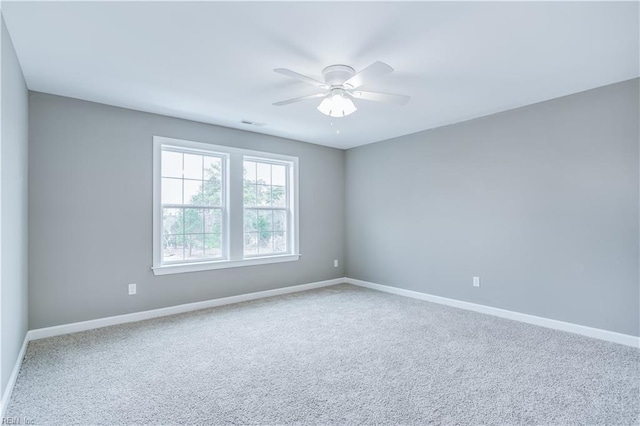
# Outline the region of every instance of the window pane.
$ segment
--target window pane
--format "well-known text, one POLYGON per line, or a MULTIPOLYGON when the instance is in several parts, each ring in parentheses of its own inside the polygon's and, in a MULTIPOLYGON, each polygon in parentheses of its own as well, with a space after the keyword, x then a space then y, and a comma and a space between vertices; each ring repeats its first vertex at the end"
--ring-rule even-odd
POLYGON ((202 188, 202 181, 190 180, 184 179, 184 204, 190 204, 199 205, 203 203, 202 188))
POLYGON ((183 248, 182 244, 183 240, 183 234, 177 235, 163 234, 162 245, 162 262, 168 262, 179 261, 183 260, 183 248))
POLYGON ((273 240, 274 252, 279 253, 287 252, 287 248, 286 233, 284 232, 274 232, 273 236, 273 240))
POLYGON ((243 172, 244 180, 247 183, 255 183, 256 181, 256 163, 251 161, 244 161, 244 168, 243 172))
POLYGON ((162 158, 161 173, 162 177, 169 177, 182 178, 182 153, 178 153, 170 151, 162 151, 162 158))
POLYGON ((256 197, 257 186, 253 184, 245 184, 244 187, 244 205, 247 206, 254 206, 258 205, 257 202, 257 195, 256 197))
POLYGON ((287 215, 286 211, 276 210, 274 211, 273 212, 273 230, 276 231, 286 231, 286 219, 287 215))
POLYGON ((182 179, 163 178, 161 190, 162 194, 162 204, 182 204, 182 179))
POLYGON ((257 232, 244 233, 244 251, 245 255, 251 255, 258 254, 257 246, 259 237, 257 232))
POLYGON ((274 185, 281 186, 285 186, 286 184, 286 166, 282 165, 272 165, 272 184, 274 185))
POLYGON ((205 257, 210 258, 222 257, 222 245, 221 234, 217 233, 215 234, 205 234, 205 257))
POLYGON ((220 184, 222 180, 222 161, 220 157, 215 157, 203 156, 204 166, 204 180, 214 183, 214 182, 220 184))
POLYGON ((261 254, 267 254, 273 252, 272 237, 272 232, 259 232, 258 253, 261 254))
POLYGON ((255 232, 258 230, 257 219, 257 210, 244 209, 244 232, 255 232))
POLYGON ((222 221, 221 217, 222 213, 220 209, 205 209, 203 213, 204 215, 204 233, 222 233, 222 221))
POLYGON ((286 207, 286 187, 282 186, 272 186, 271 200, 273 207, 286 207))
POLYGON ((267 185, 271 185, 271 165, 269 164, 261 163, 257 163, 257 181, 258 183, 267 185))
POLYGON ((163 234, 182 234, 183 230, 182 209, 174 208, 163 208, 163 234))
POLYGON ((204 234, 195 234, 193 235, 185 235, 185 248, 184 252, 185 260, 189 260, 202 259, 204 256, 204 234))
POLYGON ((199 155, 188 154, 184 154, 184 178, 202 180, 203 178, 203 157, 199 155))
POLYGON ((204 183, 204 188, 203 205, 218 206, 222 206, 222 189, 220 183, 216 182, 206 181, 204 183))
POLYGON ((264 185, 257 185, 257 196, 256 205, 261 206, 271 206, 271 187, 264 185))
POLYGON ((272 211, 268 210, 262 210, 258 212, 258 224, 260 232, 268 231, 273 231, 272 216, 272 211))
POLYGON ((186 208, 184 211, 184 225, 186 234, 193 234, 198 233, 202 234, 204 232, 203 213, 203 209, 199 209, 186 208))

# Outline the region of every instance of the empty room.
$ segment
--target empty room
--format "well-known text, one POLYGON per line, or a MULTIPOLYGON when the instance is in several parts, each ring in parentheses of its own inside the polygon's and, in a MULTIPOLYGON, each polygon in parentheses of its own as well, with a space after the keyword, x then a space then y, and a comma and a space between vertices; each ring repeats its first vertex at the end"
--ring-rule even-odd
POLYGON ((0 128, 0 414, 2 425, 291 425, 640 425, 640 1, 371 1, 1 1, 0 128))

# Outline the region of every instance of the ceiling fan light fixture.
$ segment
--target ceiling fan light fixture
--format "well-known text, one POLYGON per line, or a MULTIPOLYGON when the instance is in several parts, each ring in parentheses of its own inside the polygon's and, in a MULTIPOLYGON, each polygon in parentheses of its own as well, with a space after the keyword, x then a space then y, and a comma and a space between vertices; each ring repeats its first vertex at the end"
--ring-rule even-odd
POLYGON ((356 111, 357 109, 351 99, 344 95, 339 93, 335 93, 324 98, 317 108, 322 113, 328 116, 335 117, 344 117, 349 115, 356 111))
POLYGON ((322 70, 323 82, 284 68, 273 69, 278 73, 304 82, 322 89, 322 93, 317 93, 273 103, 274 106, 282 106, 302 101, 323 98, 317 108, 320 112, 328 116, 337 118, 348 116, 357 110, 353 101, 359 102, 360 100, 391 103, 399 105, 405 105, 411 97, 403 95, 356 90, 368 82, 379 78, 393 72, 393 68, 383 62, 377 61, 357 73, 351 66, 338 64, 329 66, 322 70))

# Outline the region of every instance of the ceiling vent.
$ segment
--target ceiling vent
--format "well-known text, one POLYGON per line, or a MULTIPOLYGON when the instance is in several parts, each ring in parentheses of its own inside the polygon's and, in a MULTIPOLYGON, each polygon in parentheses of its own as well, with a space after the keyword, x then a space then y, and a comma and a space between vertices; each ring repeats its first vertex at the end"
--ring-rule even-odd
POLYGON ((244 119, 239 122, 246 125, 258 126, 256 127, 262 127, 266 125, 266 123, 256 122, 248 120, 244 120, 244 119))

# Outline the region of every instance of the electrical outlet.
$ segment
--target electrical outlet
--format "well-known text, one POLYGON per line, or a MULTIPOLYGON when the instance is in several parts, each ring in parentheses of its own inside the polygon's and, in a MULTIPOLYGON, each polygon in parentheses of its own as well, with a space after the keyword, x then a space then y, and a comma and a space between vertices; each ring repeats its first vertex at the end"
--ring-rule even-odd
POLYGON ((339 265, 339 263, 337 259, 335 260, 334 261, 334 267, 338 267, 339 265))
POLYGON ((133 295, 137 294, 137 285, 134 283, 128 285, 128 293, 129 295, 133 295))
POLYGON ((473 277, 473 286, 476 287, 480 287, 480 277, 473 277))

